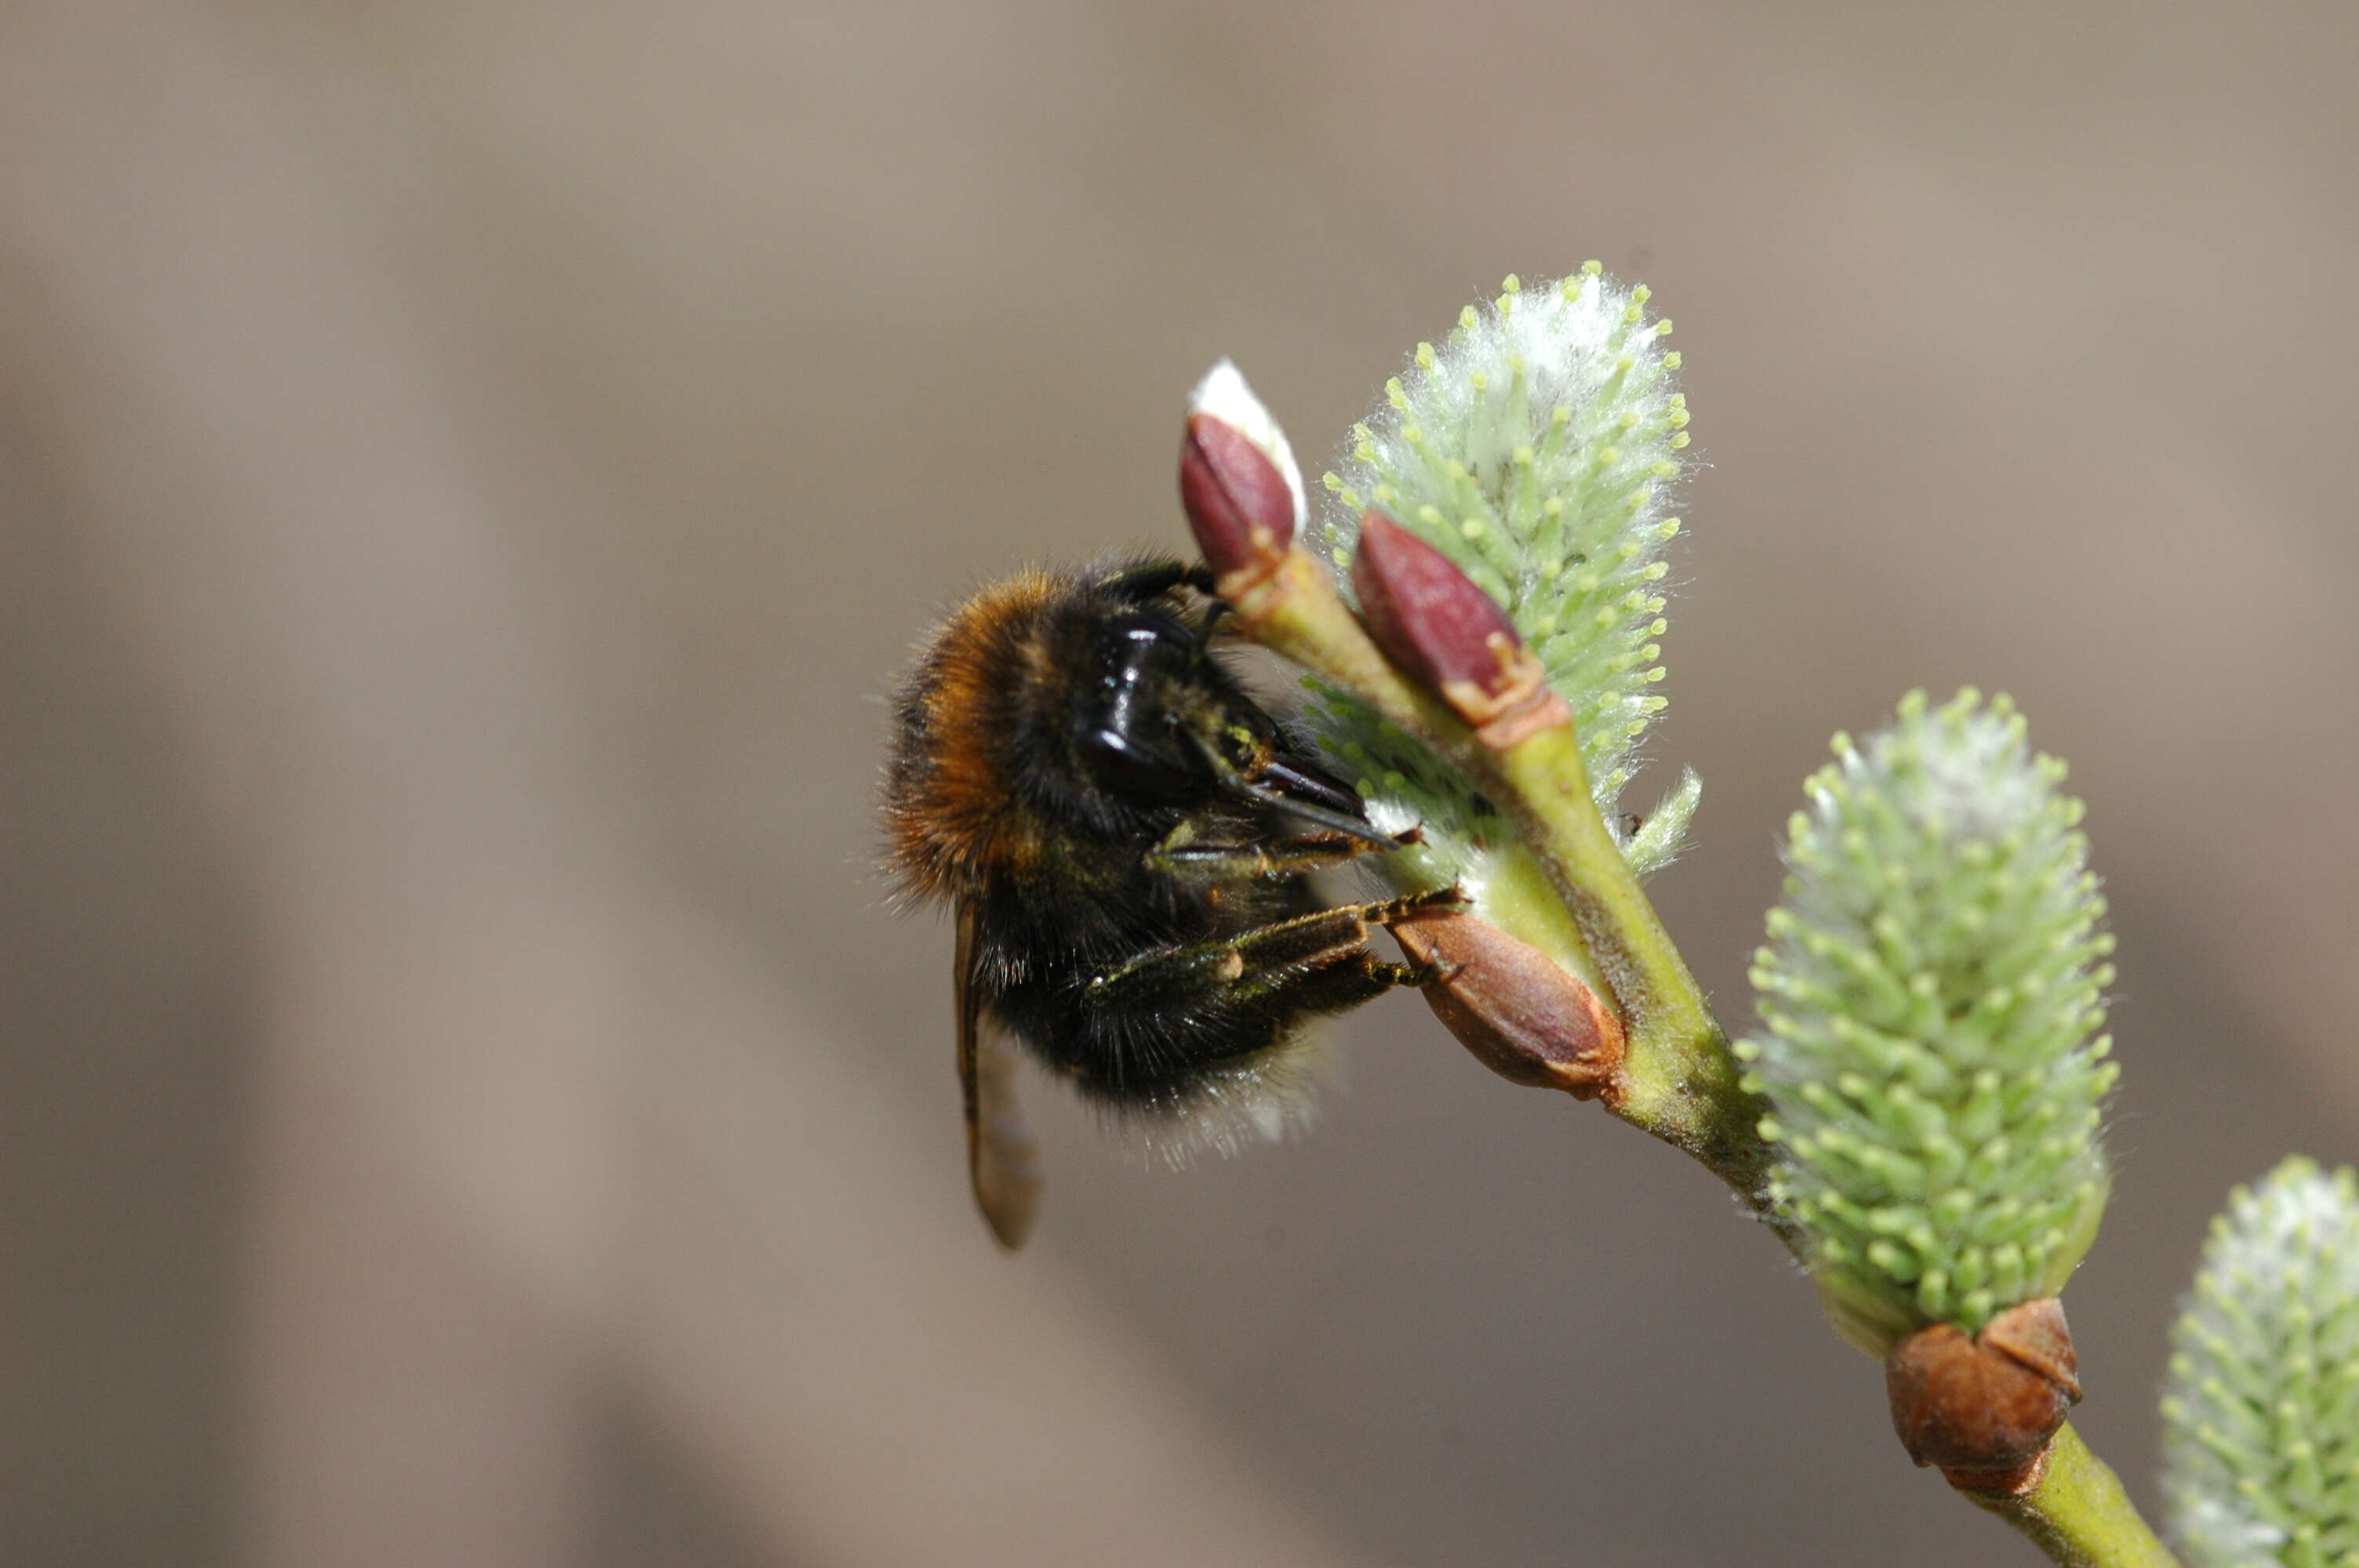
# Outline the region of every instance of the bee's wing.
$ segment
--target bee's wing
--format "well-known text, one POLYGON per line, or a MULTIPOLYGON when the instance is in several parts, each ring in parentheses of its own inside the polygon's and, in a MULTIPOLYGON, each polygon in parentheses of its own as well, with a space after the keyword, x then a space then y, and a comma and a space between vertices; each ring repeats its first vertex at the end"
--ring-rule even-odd
POLYGON ((985 1031, 980 990, 974 980, 976 913, 972 902, 962 901, 958 909, 954 984, 958 1020, 957 1059, 963 1097, 971 1179, 977 1204, 998 1243, 1011 1251, 1023 1245, 1036 1217, 1043 1181, 1036 1145, 1015 1098, 1016 1062, 1006 1040, 985 1031))

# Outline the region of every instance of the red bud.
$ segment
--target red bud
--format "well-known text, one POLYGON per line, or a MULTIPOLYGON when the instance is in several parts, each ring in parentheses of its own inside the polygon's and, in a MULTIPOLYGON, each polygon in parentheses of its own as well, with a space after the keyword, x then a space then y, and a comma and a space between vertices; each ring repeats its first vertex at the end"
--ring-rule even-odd
POLYGON ((1505 611, 1445 555, 1373 509, 1364 514, 1351 570, 1364 621, 1374 640, 1407 673, 1444 699, 1489 747, 1503 750, 1533 733, 1571 722, 1570 708, 1546 683, 1540 663, 1525 645, 1505 611))
POLYGON ((1200 550, 1217 579, 1247 569, 1266 570, 1292 544, 1296 529, 1295 495, 1284 471, 1243 431, 1209 414, 1198 413, 1188 419, 1180 468, 1180 492, 1200 550))

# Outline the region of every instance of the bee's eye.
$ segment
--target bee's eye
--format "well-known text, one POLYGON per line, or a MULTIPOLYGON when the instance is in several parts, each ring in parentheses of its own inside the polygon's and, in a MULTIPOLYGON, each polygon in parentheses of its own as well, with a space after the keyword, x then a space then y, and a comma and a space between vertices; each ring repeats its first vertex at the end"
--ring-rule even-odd
POLYGON ((1142 804, 1180 804, 1201 793, 1203 781, 1200 763, 1184 751, 1174 730, 1148 737, 1110 728, 1093 731, 1086 741, 1101 780, 1114 793, 1142 804))
POLYGON ((1200 638, 1181 623, 1150 611, 1133 611, 1109 618, 1094 629, 1092 653, 1100 671, 1090 695, 1078 704, 1072 716, 1077 738, 1105 786, 1118 794, 1145 803, 1174 803, 1200 793, 1206 784, 1204 760, 1187 743, 1172 697, 1185 688, 1203 649, 1200 638))

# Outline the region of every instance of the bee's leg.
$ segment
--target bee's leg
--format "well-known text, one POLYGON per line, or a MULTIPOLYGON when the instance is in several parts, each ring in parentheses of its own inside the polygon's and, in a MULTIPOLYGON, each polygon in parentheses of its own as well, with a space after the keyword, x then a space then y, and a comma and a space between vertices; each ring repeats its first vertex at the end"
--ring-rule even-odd
POLYGON ((1245 845, 1167 845, 1150 852, 1146 860, 1149 871, 1193 882, 1215 883, 1241 879, 1285 880, 1337 865, 1367 851, 1368 846, 1341 835, 1317 835, 1245 845))
POLYGON ((1256 844, 1199 844, 1191 842, 1192 824, 1184 822, 1146 857, 1149 871, 1192 882, 1208 883, 1242 879, 1287 880, 1341 864, 1375 849, 1403 847, 1420 841, 1417 831, 1372 843, 1358 837, 1331 832, 1266 840, 1256 844))
POLYGON ((1429 905, 1456 902, 1462 896, 1452 888, 1383 902, 1329 909, 1254 928, 1223 939, 1158 949, 1139 956, 1089 980, 1086 999, 1093 1008, 1151 1011, 1178 1003, 1215 1000, 1235 1004, 1273 1003, 1301 1010, 1332 1010, 1371 998, 1395 986, 1425 984, 1439 977, 1436 968, 1384 961, 1367 946, 1370 928, 1429 905))

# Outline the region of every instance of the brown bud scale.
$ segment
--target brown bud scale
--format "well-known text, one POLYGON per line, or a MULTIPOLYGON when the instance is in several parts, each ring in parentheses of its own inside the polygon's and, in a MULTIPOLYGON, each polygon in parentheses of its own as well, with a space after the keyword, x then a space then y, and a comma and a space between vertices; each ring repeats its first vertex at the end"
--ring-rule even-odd
POLYGON ((1433 1013, 1474 1056, 1501 1076, 1520 1085, 1562 1089, 1582 1099, 1596 1098, 1614 1085, 1625 1051, 1622 1022, 1596 993, 1537 947, 1470 915, 1452 909, 1425 907, 1391 925, 1390 931, 1412 961, 1440 969, 1441 977, 1422 989, 1433 1013))
POLYGON ((1896 1433, 1916 1465, 1941 1467, 1953 1484, 1969 1489, 2016 1491, 2035 1482, 2049 1443, 2081 1394, 2076 1358, 2060 1303, 2052 1297, 2022 1303, 1995 1316, 1972 1339, 1947 1323, 1928 1327, 1902 1341, 1886 1358, 1887 1391, 1896 1433))

